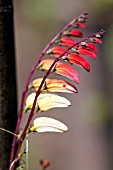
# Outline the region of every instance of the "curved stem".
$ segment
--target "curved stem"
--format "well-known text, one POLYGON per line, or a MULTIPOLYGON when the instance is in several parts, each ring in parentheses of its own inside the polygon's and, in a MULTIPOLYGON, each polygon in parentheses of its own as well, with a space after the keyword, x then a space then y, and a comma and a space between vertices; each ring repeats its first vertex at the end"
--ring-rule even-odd
MULTIPOLYGON (((24 104, 25 98, 28 88, 28 86, 30 82, 32 76, 35 70, 37 65, 38 65, 42 58, 45 54, 48 49, 54 44, 55 40, 56 40, 62 35, 65 30, 72 26, 73 23, 77 22, 79 18, 84 17, 85 14, 86 16, 86 12, 83 13, 75 19, 73 20, 60 31, 51 41, 45 48, 42 52, 41 54, 34 65, 29 73, 24 89, 23 94, 22 92, 22 97, 19 111, 18 116, 16 127, 15 132, 15 134, 17 134, 19 129, 20 124, 22 116, 24 104)), ((14 137, 11 150, 10 163, 11 165, 12 159, 13 161, 15 147, 16 143, 17 140, 15 136, 14 137)))

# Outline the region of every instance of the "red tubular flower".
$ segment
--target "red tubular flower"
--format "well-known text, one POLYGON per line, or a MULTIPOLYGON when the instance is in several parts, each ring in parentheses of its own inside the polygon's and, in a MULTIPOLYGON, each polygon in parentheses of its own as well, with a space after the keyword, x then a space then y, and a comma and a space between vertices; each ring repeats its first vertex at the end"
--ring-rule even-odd
POLYGON ((68 61, 72 64, 75 64, 82 67, 87 71, 89 72, 90 70, 90 65, 89 64, 85 59, 78 55, 74 54, 69 54, 67 57, 68 61))
POLYGON ((81 46, 85 47, 85 48, 90 50, 94 52, 97 52, 97 49, 95 45, 91 43, 86 42, 82 42, 81 45, 81 46))
MULTIPOLYGON (((72 80, 77 83, 79 83, 79 80, 78 75, 76 71, 77 70, 75 70, 70 66, 60 63, 62 62, 57 62, 53 70, 51 70, 57 74, 64 76, 72 80)), ((46 60, 42 60, 38 67, 38 69, 41 68, 43 70, 48 70, 54 61, 55 60, 49 59, 44 59, 46 60)))
POLYGON ((102 44, 102 41, 101 40, 97 38, 93 38, 93 42, 95 43, 102 44))
POLYGON ((69 38, 63 37, 58 41, 60 41, 60 45, 64 46, 69 47, 75 44, 75 41, 69 38))
POLYGON ((76 25, 73 24, 74 27, 79 28, 86 28, 85 24, 79 23, 75 24, 76 25))
POLYGON ((83 33, 77 30, 68 30, 70 31, 66 31, 65 30, 64 35, 70 36, 83 38, 81 37, 83 37, 83 33))
POLYGON ((79 54, 81 54, 87 56, 91 58, 96 59, 96 57, 95 53, 90 50, 86 49, 82 47, 78 47, 78 48, 74 50, 79 54))
POLYGON ((65 53, 65 49, 61 47, 57 46, 58 47, 54 47, 48 50, 47 53, 47 54, 51 54, 56 57, 59 57, 64 51, 65 53))

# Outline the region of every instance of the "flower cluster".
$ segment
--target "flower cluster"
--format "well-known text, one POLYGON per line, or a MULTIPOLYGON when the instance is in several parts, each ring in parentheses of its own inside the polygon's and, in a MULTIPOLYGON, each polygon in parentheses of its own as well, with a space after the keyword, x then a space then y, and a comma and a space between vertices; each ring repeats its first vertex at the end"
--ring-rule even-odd
MULTIPOLYGON (((96 44, 100 44, 102 43, 101 39, 104 32, 105 31, 101 31, 91 36, 77 42, 75 38, 83 38, 83 33, 78 29, 81 29, 86 28, 85 21, 86 23, 87 15, 85 14, 82 16, 75 22, 70 25, 70 29, 66 30, 61 34, 59 38, 55 40, 53 46, 46 51, 46 54, 50 56, 50 58, 41 60, 40 61, 36 68, 37 70, 48 71, 50 72, 48 73, 54 73, 58 75, 63 76, 69 79, 70 79, 76 83, 79 84, 79 77, 77 71, 71 66, 75 65, 79 66, 86 70, 88 73, 90 70, 90 65, 86 59, 85 60, 84 56, 94 59, 96 59, 96 53, 97 51, 96 44), (54 57, 58 59, 56 63, 55 60, 51 57, 54 57), (60 59, 64 60, 64 62, 59 61, 60 59), (64 63, 67 62, 68 64, 64 63)), ((63 80, 59 79, 50 79, 46 78, 41 89, 40 93, 37 97, 34 113, 38 113, 39 111, 43 111, 43 112, 53 108, 62 107, 67 107, 71 105, 71 102, 65 98, 61 96, 52 93, 59 92, 72 93, 76 93, 78 92, 76 87, 72 84, 63 80)), ((30 128, 30 132, 35 132, 33 131, 42 132, 63 132, 68 130, 67 126, 62 123, 59 121, 51 118, 45 117, 39 117, 34 120, 34 125, 30 128)), ((43 80, 43 78, 38 78, 34 80, 29 84, 29 89, 33 89, 35 91, 29 95, 26 100, 26 103, 24 111, 27 112, 27 111, 32 109, 36 94, 43 80)))
POLYGON ((102 44, 101 38, 103 37, 104 31, 102 30, 87 37, 83 39, 83 33, 82 29, 86 28, 86 21, 88 17, 88 13, 83 13, 77 18, 72 21, 61 30, 51 41, 44 49, 38 58, 36 62, 31 70, 29 74, 22 94, 22 98, 19 110, 17 123, 16 125, 15 134, 12 145, 10 161, 10 170, 14 170, 16 164, 20 158, 19 153, 23 142, 26 137, 26 134, 36 132, 40 133, 45 132, 64 132, 68 131, 68 127, 63 123, 59 121, 52 118, 46 117, 38 117, 34 120, 33 125, 30 126, 32 120, 37 113, 44 112, 50 109, 57 108, 66 108, 71 106, 71 102, 66 98, 59 95, 55 94, 56 92, 65 93, 77 93, 78 91, 74 83, 79 84, 79 77, 77 72, 73 66, 75 65, 80 67, 89 72, 90 70, 90 65, 88 61, 87 62, 87 57, 94 59, 96 59, 97 48, 96 45, 98 44, 102 44), (21 121, 24 112, 29 112, 28 120, 20 136, 20 140, 18 142, 17 137, 21 121), (35 78, 35 80, 31 81, 32 76, 36 70, 46 71, 46 72, 43 78, 35 78), (47 77, 51 74, 57 74, 62 78, 56 79, 50 79, 47 77), (31 92, 26 99, 26 93, 31 90, 31 92), (41 59, 46 55, 50 57, 45 59, 41 59), (63 75, 67 79, 66 81, 62 80, 63 75), (16 148, 17 141, 19 146, 16 148), (68 82, 70 78, 72 83, 68 82))

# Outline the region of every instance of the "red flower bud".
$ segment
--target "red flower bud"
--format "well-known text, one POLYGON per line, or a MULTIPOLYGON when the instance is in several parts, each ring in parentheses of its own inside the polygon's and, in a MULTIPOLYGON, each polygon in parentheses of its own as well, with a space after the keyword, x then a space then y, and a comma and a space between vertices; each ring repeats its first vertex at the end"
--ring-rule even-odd
POLYGON ((95 45, 87 42, 83 42, 82 41, 81 46, 83 46, 89 49, 90 50, 92 50, 94 52, 98 51, 97 50, 95 45))
POLYGON ((44 169, 50 166, 50 162, 47 160, 42 160, 41 159, 40 164, 44 169))
POLYGON ((95 39, 94 37, 93 42, 100 44, 102 44, 102 41, 100 39, 96 38, 95 39))
POLYGON ((75 41, 69 38, 64 37, 60 39, 60 44, 64 46, 69 47, 75 44, 75 41))
POLYGON ((73 27, 80 28, 86 28, 86 25, 81 23, 78 23, 74 25, 73 23, 73 27))
POLYGON ((65 49, 61 47, 57 46, 58 47, 54 47, 48 50, 47 53, 47 54, 51 54, 56 57, 59 57, 64 51, 65 53, 65 49))
POLYGON ((96 59, 96 57, 95 53, 90 50, 86 49, 82 47, 78 47, 78 48, 74 50, 79 54, 81 54, 87 56, 91 58, 96 59))
POLYGON ((82 32, 81 32, 77 30, 68 30, 70 31, 65 31, 64 34, 65 35, 69 36, 78 37, 82 38, 83 36, 82 32))

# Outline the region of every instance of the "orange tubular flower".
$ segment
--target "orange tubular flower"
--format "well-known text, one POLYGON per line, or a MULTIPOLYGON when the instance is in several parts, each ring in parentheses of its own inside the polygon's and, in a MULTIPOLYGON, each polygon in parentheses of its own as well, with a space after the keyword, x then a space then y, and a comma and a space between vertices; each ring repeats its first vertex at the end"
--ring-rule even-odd
POLYGON ((55 72, 60 75, 66 76, 67 77, 75 82, 79 84, 79 80, 77 72, 70 66, 66 65, 61 63, 62 64, 57 64, 55 68, 57 70, 55 72))
MULTIPOLYGON (((64 76, 72 80, 77 83, 79 83, 79 80, 78 75, 76 71, 77 70, 75 70, 70 66, 60 63, 62 62, 57 62, 53 70, 51 70, 57 74, 64 76)), ((44 61, 43 59, 38 67, 39 69, 39 67, 43 70, 48 70, 54 61, 55 60, 49 59, 45 59, 44 61)))
POLYGON ((89 72, 90 70, 90 65, 89 64, 85 59, 78 55, 74 54, 69 54, 67 57, 68 61, 72 64, 75 64, 82 67, 87 71, 89 72))
MULTIPOLYGON (((69 83, 62 80, 52 79, 46 79, 45 85, 43 89, 44 91, 55 92, 63 92, 72 93, 76 93, 78 92, 76 87, 73 85, 69 83)), ((35 89, 33 90, 38 90, 39 87, 41 83, 43 78, 39 78, 34 80, 33 81, 31 87, 35 89)))

